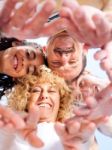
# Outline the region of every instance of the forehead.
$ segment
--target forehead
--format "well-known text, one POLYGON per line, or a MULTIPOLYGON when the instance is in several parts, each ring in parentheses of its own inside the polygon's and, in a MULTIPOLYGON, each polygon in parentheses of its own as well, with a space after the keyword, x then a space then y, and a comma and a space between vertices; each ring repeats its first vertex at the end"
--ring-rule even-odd
POLYGON ((41 82, 43 81, 37 83, 33 86, 35 87, 46 88, 52 88, 58 90, 59 90, 56 85, 55 85, 51 83, 49 82, 51 81, 47 82, 41 82))
POLYGON ((65 36, 61 36, 56 38, 55 38, 53 42, 55 46, 62 46, 66 45, 67 47, 67 45, 72 47, 74 45, 74 41, 71 37, 65 36))

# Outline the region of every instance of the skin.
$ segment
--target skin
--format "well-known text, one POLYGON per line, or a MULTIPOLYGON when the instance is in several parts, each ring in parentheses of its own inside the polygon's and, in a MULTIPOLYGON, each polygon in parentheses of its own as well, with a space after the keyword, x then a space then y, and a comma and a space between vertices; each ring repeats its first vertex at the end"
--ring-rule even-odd
POLYGON ((83 66, 82 61, 83 57, 82 46, 81 44, 78 44, 79 48, 75 49, 73 44, 74 42, 72 38, 67 36, 62 36, 64 37, 57 37, 50 46, 47 50, 47 57, 48 65, 53 71, 57 71, 56 72, 67 80, 69 81, 75 78, 79 75, 81 71, 83 66))
POLYGON ((0 27, 2 31, 6 36, 13 37, 20 39, 20 40, 32 38, 36 38, 42 36, 50 36, 59 31, 63 29, 67 29, 71 35, 79 40, 79 41, 84 42, 88 45, 93 47, 100 47, 104 45, 109 41, 112 39, 112 26, 110 23, 111 14, 106 14, 99 10, 90 6, 80 6, 77 1, 73 1, 69 2, 69 0, 64 0, 62 5, 60 8, 60 14, 61 18, 55 20, 55 21, 49 23, 45 23, 48 18, 56 8, 56 4, 55 1, 49 0, 45 1, 44 5, 34 18, 34 15, 36 11, 36 6, 37 4, 39 8, 39 1, 37 0, 33 0, 31 5, 27 5, 30 3, 29 2, 28 0, 25 1, 21 7, 16 10, 13 9, 18 1, 16 0, 15 1, 11 0, 7 0, 4 6, 0 15, 0 27), (31 21, 26 23, 26 20, 32 16, 32 20, 31 21), (12 11, 14 11, 14 15, 12 17, 11 15, 12 11), (36 21, 37 19, 38 17, 38 22, 36 21), (7 13, 4 12, 7 10, 7 13), (26 11, 29 10, 31 11, 26 11), (89 14, 88 12, 89 9, 89 14))
MULTIPOLYGON (((111 22, 107 14, 93 7, 84 5, 85 6, 80 6, 75 2, 77 1, 71 1, 71 3, 67 0, 64 1, 64 6, 65 6, 60 13, 61 17, 65 17, 69 19, 69 23, 73 25, 69 26, 71 25, 68 25, 68 30, 72 36, 75 36, 78 40, 83 42, 90 46, 95 47, 100 47, 104 45, 109 41, 112 39, 112 27, 111 22), (88 12, 89 10, 89 14, 88 12)), ((109 14, 110 18, 111 18, 111 13, 110 16, 109 14)))
POLYGON ((39 84, 35 85, 36 86, 32 88, 31 92, 31 96, 29 104, 29 108, 33 108, 35 105, 39 107, 40 115, 41 113, 39 122, 45 122, 43 121, 51 122, 55 122, 57 117, 58 112, 60 103, 60 97, 59 90, 51 85, 52 84, 46 83, 43 84, 39 84))
POLYGON ((7 74, 14 77, 19 77, 23 76, 27 74, 32 74, 36 73, 37 68, 42 64, 44 63, 43 57, 39 51, 38 48, 36 51, 33 47, 25 46, 17 46, 19 47, 14 47, 10 48, 5 51, 1 51, 0 54, 1 63, 0 66, 0 72, 7 74))

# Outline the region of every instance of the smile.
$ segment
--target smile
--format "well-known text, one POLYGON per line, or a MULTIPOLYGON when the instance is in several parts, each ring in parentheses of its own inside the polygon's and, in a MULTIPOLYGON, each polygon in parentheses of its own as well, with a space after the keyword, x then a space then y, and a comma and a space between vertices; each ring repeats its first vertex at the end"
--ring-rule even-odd
POLYGON ((13 66, 16 71, 18 67, 18 59, 16 55, 14 57, 14 66, 13 66))
POLYGON ((40 107, 51 108, 51 105, 48 103, 41 103, 37 105, 40 107))

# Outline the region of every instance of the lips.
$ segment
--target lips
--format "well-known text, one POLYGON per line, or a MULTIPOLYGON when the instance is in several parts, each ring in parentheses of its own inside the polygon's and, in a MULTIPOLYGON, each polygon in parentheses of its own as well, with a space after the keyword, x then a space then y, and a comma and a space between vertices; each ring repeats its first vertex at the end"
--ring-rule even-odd
POLYGON ((48 103, 39 103, 38 105, 39 107, 50 108, 52 107, 52 105, 48 103))
POLYGON ((13 66, 16 71, 18 67, 18 59, 16 55, 14 57, 14 66, 13 66))

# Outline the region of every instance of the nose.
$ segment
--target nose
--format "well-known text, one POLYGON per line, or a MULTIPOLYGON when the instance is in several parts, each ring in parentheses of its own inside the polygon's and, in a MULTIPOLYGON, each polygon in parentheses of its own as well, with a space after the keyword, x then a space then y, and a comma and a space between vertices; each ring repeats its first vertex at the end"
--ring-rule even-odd
POLYGON ((64 64, 68 63, 69 59, 69 54, 65 54, 63 53, 61 57, 61 60, 63 64, 64 64))
POLYGON ((40 100, 41 98, 41 100, 45 99, 49 99, 48 98, 47 96, 41 96, 40 100))
POLYGON ((47 100, 48 99, 48 95, 47 91, 42 91, 41 95, 40 96, 40 100, 47 100))

